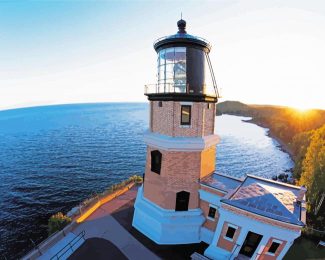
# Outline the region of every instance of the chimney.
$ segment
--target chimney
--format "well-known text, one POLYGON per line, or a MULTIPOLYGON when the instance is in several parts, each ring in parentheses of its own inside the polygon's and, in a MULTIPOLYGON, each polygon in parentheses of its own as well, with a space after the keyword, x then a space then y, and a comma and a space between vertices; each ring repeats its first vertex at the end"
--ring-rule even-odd
POLYGON ((304 198, 304 196, 307 190, 305 186, 301 186, 301 187, 298 194, 296 199, 298 203, 299 202, 302 202, 304 198))

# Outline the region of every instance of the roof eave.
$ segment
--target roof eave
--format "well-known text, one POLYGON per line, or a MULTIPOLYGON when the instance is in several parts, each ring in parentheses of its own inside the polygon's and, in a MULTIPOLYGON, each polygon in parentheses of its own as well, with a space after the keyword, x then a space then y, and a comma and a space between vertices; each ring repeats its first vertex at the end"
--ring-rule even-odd
POLYGON ((251 213, 251 214, 259 216, 264 218, 271 219, 271 220, 283 223, 300 227, 305 227, 303 226, 307 225, 300 220, 297 220, 298 223, 296 223, 288 222, 276 219, 260 214, 253 212, 250 211, 239 207, 235 205, 228 203, 230 202, 226 201, 230 199, 221 199, 220 202, 228 205, 237 209, 247 212, 251 213))

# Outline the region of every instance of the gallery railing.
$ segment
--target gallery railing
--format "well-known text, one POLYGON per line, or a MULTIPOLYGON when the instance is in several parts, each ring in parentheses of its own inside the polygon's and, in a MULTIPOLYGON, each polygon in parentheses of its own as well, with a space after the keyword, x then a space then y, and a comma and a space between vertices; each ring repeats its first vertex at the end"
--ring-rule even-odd
MULTIPOLYGON (((174 83, 161 83, 157 84, 149 84, 145 85, 144 92, 144 94, 167 94, 175 93, 194 94, 198 94, 193 91, 193 90, 189 89, 189 85, 188 84, 180 83, 182 84, 174 83)), ((214 97, 220 97, 219 93, 217 92, 213 86, 209 86, 205 85, 202 87, 202 91, 199 94, 201 94, 214 97)))

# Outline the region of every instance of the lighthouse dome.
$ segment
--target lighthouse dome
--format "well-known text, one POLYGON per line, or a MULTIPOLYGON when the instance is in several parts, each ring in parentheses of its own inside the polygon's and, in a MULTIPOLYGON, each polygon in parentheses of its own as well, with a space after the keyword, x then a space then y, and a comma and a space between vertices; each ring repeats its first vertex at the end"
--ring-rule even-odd
POLYGON ((201 48, 207 52, 210 52, 211 48, 211 44, 205 39, 201 37, 195 36, 187 33, 186 30, 186 21, 182 19, 177 22, 178 29, 178 33, 168 36, 162 37, 158 39, 154 42, 154 47, 156 51, 159 51, 159 49, 164 48, 170 46, 194 46, 200 48, 201 48))
POLYGON ((154 42, 154 48, 158 54, 157 63, 157 84, 146 85, 145 89, 145 93, 150 100, 172 100, 195 101, 202 101, 217 102, 218 96, 217 88, 209 56, 211 45, 207 40, 187 33, 186 28, 186 21, 182 19, 177 22, 178 30, 176 34, 160 38, 154 42))

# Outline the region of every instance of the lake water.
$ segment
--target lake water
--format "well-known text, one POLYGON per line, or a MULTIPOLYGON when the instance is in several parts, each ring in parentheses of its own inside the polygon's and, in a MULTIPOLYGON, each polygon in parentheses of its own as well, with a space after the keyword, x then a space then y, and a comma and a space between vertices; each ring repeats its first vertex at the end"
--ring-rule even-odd
MULTIPOLYGON (((121 181, 134 174, 142 174, 144 170, 145 158, 145 146, 142 139, 143 133, 148 128, 148 105, 136 103, 107 103, 103 104, 88 104, 49 106, 1 111, 0 118, 0 255, 9 259, 18 257, 33 247, 31 240, 38 243, 47 237, 46 225, 49 217, 59 211, 66 212, 92 194, 103 190, 113 184, 121 181)), ((242 117, 224 115, 216 117, 216 132, 222 140, 217 147, 217 170, 224 173, 238 177, 251 173, 269 178, 290 169, 293 164, 288 155, 278 149, 277 143, 266 135, 267 130, 253 124, 242 122, 242 117)))

